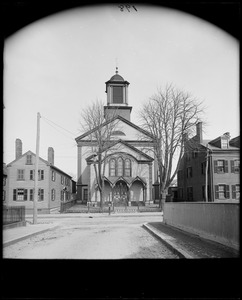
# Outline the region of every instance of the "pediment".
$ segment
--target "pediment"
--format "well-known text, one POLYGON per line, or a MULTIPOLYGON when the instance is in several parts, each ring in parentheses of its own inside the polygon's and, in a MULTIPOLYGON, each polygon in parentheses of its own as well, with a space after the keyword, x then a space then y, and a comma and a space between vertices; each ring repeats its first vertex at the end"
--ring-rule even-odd
POLYGON ((149 162, 153 161, 153 158, 145 153, 143 152, 139 149, 131 145, 126 142, 122 141, 117 141, 119 142, 115 143, 107 149, 105 151, 106 159, 108 159, 112 157, 117 157, 121 155, 124 156, 129 157, 137 161, 138 162, 149 162))
POLYGON ((153 142, 154 137, 148 132, 144 130, 140 127, 129 121, 120 116, 118 116, 113 119, 108 121, 107 121, 100 126, 88 131, 75 139, 77 143, 81 142, 90 141, 94 142, 96 138, 95 139, 95 134, 98 130, 100 131, 101 129, 104 138, 104 140, 106 136, 106 132, 110 130, 111 127, 112 129, 111 140, 117 140, 121 139, 127 141, 144 141, 153 142))

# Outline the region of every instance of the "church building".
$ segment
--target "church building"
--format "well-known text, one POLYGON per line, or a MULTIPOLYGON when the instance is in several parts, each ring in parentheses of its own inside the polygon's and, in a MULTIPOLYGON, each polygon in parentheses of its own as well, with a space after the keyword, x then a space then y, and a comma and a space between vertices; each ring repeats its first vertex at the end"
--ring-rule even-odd
POLYGON ((155 197, 154 187, 157 182, 157 169, 152 149, 154 144, 154 139, 152 135, 138 126, 131 122, 131 116, 132 106, 129 106, 128 92, 129 82, 118 74, 118 70, 116 67, 116 73, 106 83, 107 102, 103 109, 104 117, 104 122, 99 126, 88 131, 75 139, 77 144, 78 156, 77 197, 78 202, 85 204, 88 202, 96 205, 100 200, 100 196, 97 186, 97 171, 95 167, 97 155, 94 150, 96 145, 95 134, 97 130, 104 132, 109 130, 108 140, 105 147, 100 154, 103 166, 102 171, 102 179, 104 183, 103 199, 104 203, 111 202, 115 205, 134 205, 134 203, 139 203, 143 205, 154 203, 155 197))

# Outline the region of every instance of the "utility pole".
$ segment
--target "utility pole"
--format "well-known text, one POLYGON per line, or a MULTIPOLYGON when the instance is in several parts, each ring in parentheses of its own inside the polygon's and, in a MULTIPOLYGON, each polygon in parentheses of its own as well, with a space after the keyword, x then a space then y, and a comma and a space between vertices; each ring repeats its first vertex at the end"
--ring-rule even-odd
POLYGON ((37 114, 37 129, 36 146, 36 150, 35 167, 35 184, 34 193, 33 210, 33 224, 37 224, 37 212, 38 194, 38 173, 39 155, 39 149, 40 131, 40 116, 41 118, 39 111, 37 114))
POLYGON ((206 161, 205 176, 205 201, 208 202, 208 171, 209 155, 209 151, 208 146, 207 144, 206 155, 206 161))

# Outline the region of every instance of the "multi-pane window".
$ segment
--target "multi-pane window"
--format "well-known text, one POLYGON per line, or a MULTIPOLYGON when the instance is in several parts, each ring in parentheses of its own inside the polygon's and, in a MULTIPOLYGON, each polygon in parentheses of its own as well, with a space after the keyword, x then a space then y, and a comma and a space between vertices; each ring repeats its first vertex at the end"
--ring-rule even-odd
POLYGON ((109 163, 109 175, 111 176, 115 176, 116 174, 115 173, 116 167, 116 163, 115 159, 111 159, 109 163))
MULTIPOLYGON (((40 189, 42 188, 38 189, 38 201, 43 201, 44 199, 44 189, 40 189)), ((28 200, 33 201, 34 199, 34 189, 30 189, 30 199, 28 200)))
POLYGON ((38 180, 44 180, 44 170, 38 170, 38 180))
POLYGON ((231 173, 240 173, 240 160, 231 160, 231 173))
POLYGON ((24 177, 24 169, 18 169, 17 172, 17 180, 25 180, 24 177))
POLYGON ((52 181, 55 181, 56 177, 56 175, 55 171, 52 171, 52 181))
POLYGON ((131 177, 131 160, 127 158, 125 160, 120 157, 117 159, 113 159, 115 158, 110 159, 109 164, 109 176, 122 176, 131 177))
POLYGON ((34 189, 30 189, 30 199, 28 200, 33 201, 34 199, 34 189))
POLYGON ((189 201, 193 201, 193 188, 192 187, 188 187, 187 190, 187 200, 189 201))
POLYGON ((27 199, 28 191, 27 189, 19 188, 18 189, 14 189, 13 192, 13 201, 26 201, 27 199))
POLYGON ((27 165, 32 164, 32 155, 31 154, 27 154, 26 159, 26 164, 29 164, 27 165))
MULTIPOLYGON (((205 185, 203 185, 202 188, 202 196, 203 200, 207 200, 205 198, 205 185)), ((210 198, 210 189, 208 185, 207 187, 207 195, 208 201, 210 198)))
MULTIPOLYGON (((204 162, 202 162, 201 165, 201 174, 206 174, 206 161, 204 162)), ((209 173, 210 172, 209 165, 208 163, 207 168, 207 172, 209 173)))
POLYGON ((51 192, 51 200, 54 201, 55 199, 55 189, 52 189, 51 192))
POLYGON ((230 197, 230 192, 229 185, 221 184, 217 185, 215 185, 215 199, 229 199, 230 197))
POLYGON ((179 199, 183 199, 183 188, 178 188, 178 197, 179 199))
POLYGON ((192 176, 192 167, 187 167, 187 178, 193 177, 192 176))
POLYGON ((232 198, 235 199, 240 199, 240 184, 235 184, 237 185, 232 185, 232 198))
POLYGON ((228 140, 226 139, 221 139, 221 148, 223 149, 227 149, 228 147, 228 140))
POLYGON ((117 176, 123 176, 123 160, 120 156, 117 161, 117 176))
POLYGON ((189 161, 191 160, 191 156, 190 152, 187 152, 186 155, 186 160, 189 161))
POLYGON ((131 163, 130 159, 125 159, 125 163, 124 176, 129 177, 131 177, 131 163))
POLYGON ((228 161, 226 160, 215 160, 214 163, 214 172, 217 173, 228 173, 228 161))
POLYGON ((83 192, 83 200, 86 201, 88 200, 88 189, 84 189, 83 192))
POLYGON ((65 185, 68 186, 69 186, 69 178, 65 177, 65 185))
POLYGON ((198 156, 198 150, 194 150, 192 153, 192 157, 195 158, 199 157, 198 156))
POLYGON ((34 170, 30 170, 30 180, 34 180, 34 170))
MULTIPOLYGON (((44 170, 38 170, 38 180, 44 180, 44 170)), ((30 170, 30 180, 34 180, 35 178, 35 170, 30 170)))
POLYGON ((39 189, 38 192, 38 201, 43 201, 44 199, 44 189, 39 189))
POLYGON ((64 184, 64 177, 65 176, 61 175, 61 184, 64 184))

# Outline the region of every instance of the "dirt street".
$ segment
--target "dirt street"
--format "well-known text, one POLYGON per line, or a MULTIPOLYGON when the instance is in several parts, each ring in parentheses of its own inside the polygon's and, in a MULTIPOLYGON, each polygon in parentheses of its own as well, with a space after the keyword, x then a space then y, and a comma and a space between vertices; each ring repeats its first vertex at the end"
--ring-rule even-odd
MULTIPOLYGON (((141 217, 137 217, 99 218, 95 218, 66 219, 58 220, 60 226, 53 230, 38 235, 4 248, 3 257, 8 258, 51 259, 101 259, 146 258, 179 258, 174 254, 142 227, 142 224, 148 220, 141 217)), ((54 221, 53 220, 40 220, 45 223, 54 221)))

